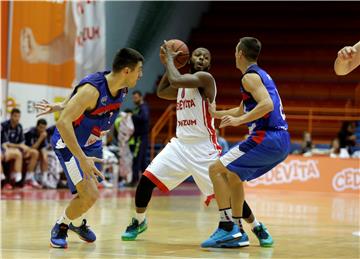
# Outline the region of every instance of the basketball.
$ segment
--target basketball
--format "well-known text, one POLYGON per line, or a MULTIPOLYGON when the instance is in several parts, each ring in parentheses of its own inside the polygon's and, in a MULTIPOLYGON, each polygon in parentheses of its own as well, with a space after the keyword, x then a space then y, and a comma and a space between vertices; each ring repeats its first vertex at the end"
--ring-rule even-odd
MULTIPOLYGON (((189 59, 189 50, 187 46, 183 41, 177 39, 174 39, 167 41, 167 45, 171 47, 173 51, 177 52, 180 51, 182 52, 174 58, 174 63, 176 68, 180 68, 184 66, 185 66, 189 59)), ((166 59, 165 55, 161 49, 160 51, 160 59, 163 64, 165 64, 165 59, 166 59)))

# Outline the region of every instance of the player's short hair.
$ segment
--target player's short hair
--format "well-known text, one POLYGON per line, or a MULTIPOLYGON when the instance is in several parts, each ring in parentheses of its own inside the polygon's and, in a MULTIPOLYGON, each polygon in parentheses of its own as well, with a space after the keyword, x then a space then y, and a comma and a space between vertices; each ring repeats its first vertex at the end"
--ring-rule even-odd
POLYGON ((133 49, 129 48, 121 48, 117 53, 114 58, 112 66, 112 70, 115 72, 120 72, 123 68, 128 67, 133 70, 135 68, 139 61, 143 62, 144 61, 144 57, 137 51, 133 49))
POLYGON ((238 44, 237 47, 237 54, 241 49, 243 54, 248 61, 257 61, 259 55, 261 50, 261 42, 257 39, 253 37, 244 37, 240 39, 238 44))
POLYGON ((21 113, 19 109, 18 108, 14 108, 12 109, 10 114, 12 115, 16 113, 20 114, 21 113))
POLYGON ((37 125, 35 126, 43 125, 47 125, 47 121, 44 119, 40 119, 37 121, 37 125))
POLYGON ((136 94, 142 97, 143 96, 141 92, 137 90, 135 90, 135 92, 134 90, 132 94, 135 95, 136 94))

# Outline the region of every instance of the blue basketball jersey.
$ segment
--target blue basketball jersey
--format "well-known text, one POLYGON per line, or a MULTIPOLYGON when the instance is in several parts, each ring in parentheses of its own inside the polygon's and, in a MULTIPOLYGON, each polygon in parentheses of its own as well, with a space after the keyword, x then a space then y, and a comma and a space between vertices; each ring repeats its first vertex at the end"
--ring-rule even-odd
MULTIPOLYGON (((120 107, 127 93, 128 89, 126 88, 119 90, 116 96, 112 96, 109 89, 105 75, 111 72, 109 71, 104 71, 91 74, 82 79, 75 88, 70 98, 75 95, 79 87, 89 83, 99 91, 99 97, 96 106, 93 110, 84 112, 80 117, 73 121, 73 126, 77 140, 81 148, 91 147, 92 148, 99 148, 102 144, 101 137, 104 132, 108 131, 114 122, 118 115, 120 107)), ((51 140, 53 147, 60 149, 65 147, 65 145, 61 138, 59 131, 56 128, 51 140)))
MULTIPOLYGON (((274 107, 273 111, 254 121, 247 123, 250 133, 254 131, 263 130, 288 130, 288 125, 285 119, 285 115, 283 109, 280 97, 274 82, 268 73, 262 69, 256 64, 252 64, 243 75, 250 73, 255 73, 259 75, 271 98, 273 102, 274 107)), ((240 82, 240 88, 242 95, 243 100, 244 112, 247 113, 254 109, 257 104, 251 93, 247 92, 240 82)))

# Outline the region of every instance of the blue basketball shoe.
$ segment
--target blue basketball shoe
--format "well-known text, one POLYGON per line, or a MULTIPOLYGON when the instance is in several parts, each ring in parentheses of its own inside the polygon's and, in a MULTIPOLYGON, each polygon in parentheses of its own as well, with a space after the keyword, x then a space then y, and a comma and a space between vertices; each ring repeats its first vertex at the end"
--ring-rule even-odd
POLYGON ((69 229, 76 233, 80 238, 81 239, 87 242, 93 242, 96 240, 96 236, 95 233, 85 224, 87 223, 86 219, 83 219, 82 224, 78 227, 74 226, 71 222, 69 225, 69 229))
POLYGON ((260 225, 252 229, 252 232, 255 234, 259 241, 261 247, 271 247, 273 244, 274 243, 272 238, 269 232, 263 223, 260 222, 260 225))
POLYGON ((54 227, 52 229, 51 234, 50 245, 55 248, 67 248, 67 240, 66 242, 68 227, 69 226, 63 223, 60 224, 56 223, 54 227))
POLYGON ((226 231, 220 228, 217 229, 210 237, 210 238, 203 242, 201 245, 202 248, 206 248, 210 247, 217 248, 221 248, 224 243, 229 242, 227 247, 238 247, 240 242, 242 246, 244 246, 249 245, 249 241, 247 235, 243 237, 241 233, 237 224, 234 224, 232 230, 230 231, 226 231))
POLYGON ((127 227, 126 231, 122 234, 122 237, 121 237, 123 241, 131 241, 135 240, 138 235, 143 232, 147 229, 147 222, 146 217, 143 222, 139 224, 138 220, 134 218, 132 218, 132 220, 131 224, 127 227))

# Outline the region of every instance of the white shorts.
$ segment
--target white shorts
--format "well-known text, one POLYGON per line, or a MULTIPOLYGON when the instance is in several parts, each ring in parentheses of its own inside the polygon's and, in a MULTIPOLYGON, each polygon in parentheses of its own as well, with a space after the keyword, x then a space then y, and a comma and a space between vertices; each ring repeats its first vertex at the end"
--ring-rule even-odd
POLYGON ((219 154, 210 140, 206 140, 194 143, 193 142, 189 143, 174 137, 170 141, 160 153, 153 160, 144 173, 158 188, 164 192, 167 192, 173 189, 189 177, 192 176, 195 182, 202 193, 207 196, 212 196, 214 193, 212 183, 209 176, 208 168, 212 164, 219 158, 219 154))

